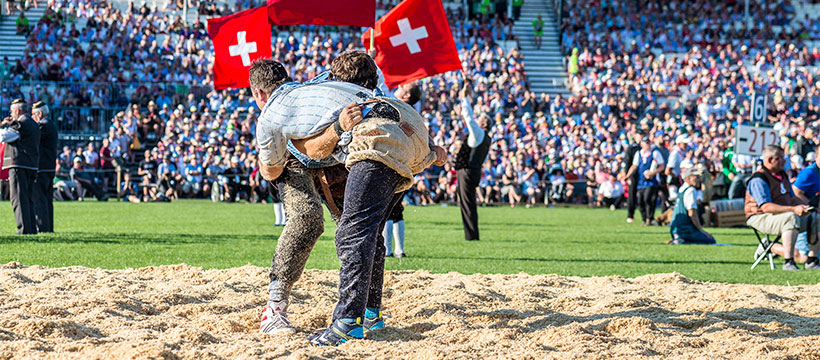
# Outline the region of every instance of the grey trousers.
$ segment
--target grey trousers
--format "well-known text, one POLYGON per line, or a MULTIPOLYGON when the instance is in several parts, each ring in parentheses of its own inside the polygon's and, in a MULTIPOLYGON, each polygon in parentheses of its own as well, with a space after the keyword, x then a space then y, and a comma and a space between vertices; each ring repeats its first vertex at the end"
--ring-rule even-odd
POLYGON ((321 199, 312 179, 316 170, 295 166, 288 166, 277 182, 287 216, 287 221, 279 238, 273 258, 270 276, 270 295, 272 300, 281 300, 289 298, 293 286, 300 277, 312 250, 316 242, 324 231, 324 220, 321 199))

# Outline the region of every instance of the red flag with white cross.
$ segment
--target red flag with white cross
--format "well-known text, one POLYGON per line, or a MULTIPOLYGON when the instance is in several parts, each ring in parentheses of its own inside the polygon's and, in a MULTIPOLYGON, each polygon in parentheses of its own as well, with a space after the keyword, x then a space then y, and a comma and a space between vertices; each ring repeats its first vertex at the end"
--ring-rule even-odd
POLYGON ((208 33, 213 42, 215 59, 214 70, 214 88, 218 90, 228 88, 243 88, 249 86, 248 70, 255 59, 271 57, 271 27, 268 21, 267 7, 259 7, 239 12, 225 17, 208 19, 208 33))
MULTIPOLYGON (((462 69, 461 62, 440 0, 405 0, 375 23, 375 37, 374 45, 377 51, 375 60, 384 74, 386 85, 391 88, 422 78, 449 71, 462 69)), ((370 49, 370 30, 362 35, 365 48, 370 49)))

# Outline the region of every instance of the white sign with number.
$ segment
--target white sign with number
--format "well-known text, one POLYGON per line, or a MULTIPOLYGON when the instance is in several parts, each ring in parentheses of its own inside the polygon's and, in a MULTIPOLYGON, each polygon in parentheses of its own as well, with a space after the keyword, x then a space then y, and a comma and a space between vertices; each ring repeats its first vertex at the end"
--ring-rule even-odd
POLYGON ((779 134, 774 130, 772 126, 764 125, 740 125, 736 128, 735 143, 735 153, 756 156, 762 155, 763 149, 768 145, 779 145, 779 134))
POLYGON ((755 123, 761 123, 766 121, 767 111, 767 99, 766 94, 759 94, 755 93, 752 97, 752 102, 751 121, 755 123))

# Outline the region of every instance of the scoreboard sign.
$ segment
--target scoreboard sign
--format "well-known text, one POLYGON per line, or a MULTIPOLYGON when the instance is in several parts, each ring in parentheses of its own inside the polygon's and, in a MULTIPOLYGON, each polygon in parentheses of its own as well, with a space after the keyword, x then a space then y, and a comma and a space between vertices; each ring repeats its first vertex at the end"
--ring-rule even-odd
POLYGON ((764 148, 768 145, 779 145, 779 134, 774 130, 772 126, 759 124, 751 125, 742 124, 736 128, 735 143, 735 153, 756 156, 761 156, 764 148))
POLYGON ((767 112, 767 97, 765 93, 761 94, 756 93, 752 95, 752 107, 750 115, 750 121, 754 123, 761 123, 766 120, 767 112))

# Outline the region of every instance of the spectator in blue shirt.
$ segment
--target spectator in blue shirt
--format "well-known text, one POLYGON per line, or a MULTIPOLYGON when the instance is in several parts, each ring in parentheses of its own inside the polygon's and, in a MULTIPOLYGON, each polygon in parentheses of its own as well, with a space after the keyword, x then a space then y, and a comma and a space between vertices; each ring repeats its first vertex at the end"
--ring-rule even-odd
POLYGON ((186 183, 183 186, 183 192, 187 195, 197 197, 202 189, 203 168, 198 162, 194 155, 190 160, 189 164, 184 169, 186 183))
POLYGON ((817 165, 820 164, 820 151, 817 151, 814 156, 815 162, 811 165, 803 169, 798 175, 793 184, 792 188, 795 196, 807 203, 814 204, 818 193, 820 193, 820 170, 817 165))

